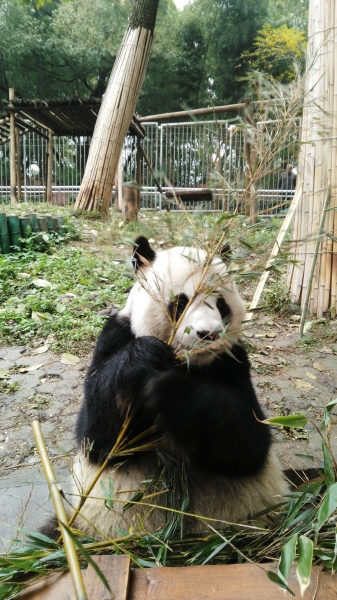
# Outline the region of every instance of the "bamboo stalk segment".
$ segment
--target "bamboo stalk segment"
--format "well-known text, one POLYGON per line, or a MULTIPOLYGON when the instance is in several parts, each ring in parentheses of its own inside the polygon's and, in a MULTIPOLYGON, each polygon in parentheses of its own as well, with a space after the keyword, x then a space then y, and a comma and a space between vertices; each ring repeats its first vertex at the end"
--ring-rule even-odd
POLYGON ((337 12, 334 0, 309 0, 309 23, 307 57, 307 68, 301 142, 301 152, 298 169, 299 177, 303 182, 303 193, 294 216, 292 254, 295 264, 290 265, 288 272, 288 284, 293 302, 301 303, 302 309, 308 297, 308 314, 315 314, 320 318, 329 309, 334 316, 337 308, 337 245, 336 238, 337 216, 337 40, 337 12), (331 191, 330 208, 327 214, 325 230, 327 234, 322 239, 314 271, 311 275, 311 268, 315 251, 320 222, 329 181, 331 182, 331 191))

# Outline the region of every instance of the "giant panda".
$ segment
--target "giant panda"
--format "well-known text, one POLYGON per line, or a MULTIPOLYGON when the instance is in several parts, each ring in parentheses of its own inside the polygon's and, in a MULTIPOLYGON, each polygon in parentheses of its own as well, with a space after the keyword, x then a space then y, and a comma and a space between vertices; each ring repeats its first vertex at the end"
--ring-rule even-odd
POLYGON ((262 423, 264 416, 252 384, 247 353, 240 341, 241 324, 245 316, 245 307, 234 282, 227 273, 226 259, 228 246, 210 261, 202 249, 179 247, 154 252, 146 238, 141 236, 136 240, 132 259, 139 278, 130 292, 124 309, 108 318, 99 337, 85 380, 85 398, 78 417, 76 436, 80 448, 73 468, 74 494, 83 494, 115 443, 126 416, 132 413, 131 426, 127 433, 128 440, 137 440, 131 445, 141 446, 141 433, 156 425, 156 433, 151 437, 161 450, 140 452, 114 458, 99 478, 75 522, 75 526, 97 538, 114 537, 122 532, 158 532, 164 529, 170 517, 168 497, 171 491, 168 484, 149 489, 149 483, 161 467, 158 455, 169 457, 181 478, 189 503, 182 506, 186 513, 182 525, 185 533, 204 531, 208 522, 219 529, 226 523, 243 522, 278 502, 288 489, 280 464, 273 448, 270 428, 262 423), (138 491, 142 500, 123 511, 124 506, 138 491), (108 489, 115 499, 110 502, 106 500, 108 489))

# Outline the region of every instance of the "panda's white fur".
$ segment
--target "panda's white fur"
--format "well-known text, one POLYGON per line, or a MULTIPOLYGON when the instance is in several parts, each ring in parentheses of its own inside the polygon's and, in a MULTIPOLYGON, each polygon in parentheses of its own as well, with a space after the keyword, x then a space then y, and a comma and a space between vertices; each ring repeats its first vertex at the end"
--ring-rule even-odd
POLYGON ((189 298, 193 297, 202 279, 202 289, 186 312, 185 316, 176 332, 173 342, 174 346, 189 346, 198 338, 196 331, 200 330, 217 331, 225 329, 234 343, 239 338, 246 313, 245 305, 239 294, 234 280, 228 276, 226 264, 220 257, 215 257, 205 273, 206 255, 204 250, 187 247, 175 247, 158 253, 153 263, 141 266, 139 280, 131 289, 125 308, 119 313, 130 318, 133 332, 137 337, 152 335, 166 342, 170 336, 172 330, 166 313, 171 297, 184 292, 189 298), (231 309, 231 317, 227 328, 224 324, 216 307, 216 299, 214 293, 218 291, 231 309))
MULTIPOLYGON (((132 378, 134 365, 125 365, 129 355, 123 354, 124 350, 110 350, 115 362, 109 367, 109 345, 124 335, 118 328, 130 319, 131 327, 127 344, 133 344, 132 335, 141 342, 152 336, 167 343, 172 331, 166 308, 173 297, 183 293, 190 298, 194 295, 205 268, 206 254, 200 250, 180 247, 160 252, 150 259, 140 253, 138 282, 132 288, 125 307, 112 325, 104 330, 98 343, 91 368, 87 376, 86 397, 79 420, 77 435, 82 445, 73 468, 74 494, 83 494, 97 473, 98 464, 89 459, 83 450, 83 445, 93 441, 89 429, 90 419, 99 418, 92 431, 98 428, 109 428, 117 410, 121 411, 120 422, 122 424, 127 405, 133 398, 133 387, 126 384, 125 396, 116 383, 124 368, 131 369, 129 377, 132 378), (110 398, 115 397, 115 406, 110 409, 110 398), (107 335, 112 335, 106 344, 107 335), (91 405, 94 416, 90 416, 91 405)), ((288 489, 281 466, 272 444, 267 443, 263 465, 255 472, 237 476, 208 471, 204 465, 199 469, 192 456, 190 465, 188 442, 181 455, 186 457, 186 476, 190 501, 187 512, 215 520, 210 522, 215 528, 221 528, 221 522, 242 522, 270 506, 279 502, 288 489)), ((136 491, 146 487, 145 481, 150 480, 158 466, 157 455, 152 452, 139 454, 122 465, 108 467, 94 487, 75 522, 75 526, 99 538, 116 537, 120 530, 157 531, 165 525, 168 515, 167 511, 139 503, 123 513, 124 502, 130 500, 136 491), (102 481, 108 491, 110 476, 113 483, 114 505, 112 510, 104 506, 102 481)), ((178 348, 194 342, 200 331, 217 332, 227 329, 233 342, 238 340, 246 309, 234 283, 226 274, 226 264, 219 258, 214 258, 203 281, 205 289, 195 298, 175 336, 174 343, 178 348), (222 296, 230 309, 229 325, 224 324, 217 306, 216 294, 222 296)), ((152 383, 156 377, 150 372, 157 356, 154 348, 151 360, 144 349, 144 363, 141 377, 147 394, 152 394, 148 390, 147 377, 152 383)), ((205 523, 187 515, 184 520, 184 532, 205 530, 205 523)), ((177 457, 184 444, 167 431, 168 447, 177 457)), ((217 357, 222 348, 219 341, 213 345, 217 351, 207 357, 217 367, 224 361, 232 359, 217 357)), ((165 498, 159 494, 142 502, 160 506, 165 504, 165 498)), ((242 378, 247 379, 248 393, 254 395, 247 364, 242 378)), ((204 381, 213 366, 201 366, 204 381)), ((119 431, 120 423, 114 431, 111 448, 119 431)), ((238 438, 241 424, 233 420, 233 428, 238 427, 238 438)), ((213 402, 213 388, 210 387, 209 403, 213 402)), ((232 366, 240 372, 240 367, 235 359, 232 366)), ((160 424, 165 427, 165 418, 161 416, 160 424)), ((224 381, 232 377, 229 369, 224 381)), ((135 360, 141 362, 141 351, 135 360)), ((231 386, 239 386, 237 378, 231 386)), ((170 367, 173 374, 176 367, 170 367)), ((189 377, 187 370, 183 377, 189 377)), ((224 446, 227 453, 231 450, 224 446)))

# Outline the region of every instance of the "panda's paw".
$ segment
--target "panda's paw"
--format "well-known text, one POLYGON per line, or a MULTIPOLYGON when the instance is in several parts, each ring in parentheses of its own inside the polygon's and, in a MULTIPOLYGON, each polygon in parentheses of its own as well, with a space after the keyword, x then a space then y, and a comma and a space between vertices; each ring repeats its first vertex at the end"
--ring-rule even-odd
POLYGON ((172 417, 174 413, 179 412, 183 406, 181 399, 189 392, 185 389, 186 383, 185 379, 177 369, 171 368, 165 372, 152 377, 147 384, 145 389, 144 402, 146 408, 155 418, 160 414, 172 417))

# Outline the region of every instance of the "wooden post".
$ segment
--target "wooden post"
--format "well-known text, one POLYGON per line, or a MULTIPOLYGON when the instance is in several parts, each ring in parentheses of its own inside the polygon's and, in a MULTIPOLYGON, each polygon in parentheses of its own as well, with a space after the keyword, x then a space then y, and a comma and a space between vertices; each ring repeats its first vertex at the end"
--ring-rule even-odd
POLYGON ((122 190, 121 202, 120 204, 122 212, 123 220, 127 223, 132 221, 137 220, 138 209, 138 205, 137 190, 131 186, 133 182, 128 182, 128 185, 123 185, 122 190))
POLYGON ((16 154, 16 158, 17 180, 17 200, 20 204, 21 200, 21 161, 20 140, 19 130, 16 126, 15 129, 15 138, 16 154))
POLYGON ((53 132, 49 128, 48 133, 48 150, 46 155, 47 159, 47 163, 46 184, 46 202, 51 204, 52 198, 52 180, 53 158, 53 132))
POLYGON ((10 186, 11 204, 14 205, 17 203, 16 188, 16 166, 15 133, 15 119, 14 108, 13 104, 15 93, 14 88, 9 88, 9 106, 11 111, 10 114, 10 186))
MULTIPOLYGON (((244 186, 246 190, 250 183, 251 175, 250 171, 251 157, 251 144, 249 138, 249 134, 246 129, 244 139, 244 145, 245 167, 245 182, 244 186)), ((245 216, 250 216, 250 193, 245 193, 245 216)), ((244 116, 246 122, 248 125, 248 113, 250 101, 249 99, 245 99, 245 103, 244 116)))
POLYGON ((121 211, 122 211, 122 196, 123 190, 122 186, 123 182, 123 165, 122 152, 121 152, 118 163, 116 171, 115 180, 115 206, 116 210, 121 211))
MULTIPOLYGON (((136 162, 136 181, 138 186, 142 186, 142 175, 141 170, 142 160, 141 145, 141 141, 139 136, 137 136, 136 162)), ((140 189, 137 189, 137 207, 138 211, 140 210, 141 202, 141 198, 140 189)))

